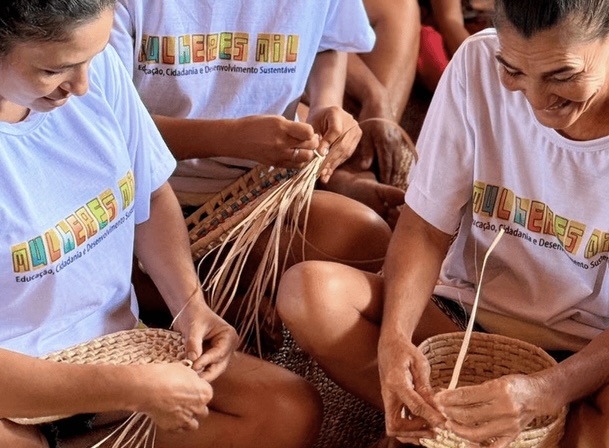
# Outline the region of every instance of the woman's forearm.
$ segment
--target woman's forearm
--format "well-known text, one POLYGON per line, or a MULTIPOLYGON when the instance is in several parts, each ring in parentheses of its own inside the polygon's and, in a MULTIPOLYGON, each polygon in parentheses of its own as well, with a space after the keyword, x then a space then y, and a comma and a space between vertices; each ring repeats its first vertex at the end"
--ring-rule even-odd
POLYGON ((21 417, 66 416, 78 413, 101 412, 119 410, 135 411, 137 407, 133 396, 143 392, 135 386, 139 384, 136 366, 115 366, 111 365, 99 366, 62 363, 41 360, 6 350, 0 349, 0 365, 4 366, 0 371, 0 418, 21 417))
POLYGON ((155 115, 154 120, 168 146, 176 159, 180 160, 221 156, 240 157, 239 148, 242 146, 237 138, 240 134, 240 122, 244 119, 197 119, 177 118, 155 115))
POLYGON ((553 368, 542 371, 532 376, 539 380, 540 387, 539 396, 551 403, 551 407, 557 409, 585 397, 590 396, 603 387, 609 385, 609 371, 607 367, 609 363, 609 329, 605 331, 595 338, 585 347, 553 368))
POLYGON ((311 111, 328 107, 335 106, 342 107, 346 79, 347 65, 347 55, 346 53, 329 50, 317 54, 316 58, 310 73, 307 83, 306 91, 311 111))
POLYGON ((150 218, 136 227, 135 249, 136 255, 155 284, 174 316, 181 310, 189 299, 194 296, 203 297, 192 259, 187 231, 178 202, 169 184, 166 183, 153 193, 151 204, 150 218))
POLYGON ((436 284, 442 262, 449 247, 450 235, 445 234, 427 223, 406 205, 402 211, 389 246, 384 267, 385 284, 382 332, 387 331, 411 339, 414 333, 425 308, 429 302, 431 295, 436 284))

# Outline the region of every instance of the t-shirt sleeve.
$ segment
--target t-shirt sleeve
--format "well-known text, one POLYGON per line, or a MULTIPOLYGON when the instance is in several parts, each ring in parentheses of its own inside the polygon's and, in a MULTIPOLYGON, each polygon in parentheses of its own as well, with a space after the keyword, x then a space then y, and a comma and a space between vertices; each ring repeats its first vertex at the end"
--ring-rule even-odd
POLYGON ((371 26, 365 9, 362 0, 337 0, 330 3, 323 34, 318 51, 333 50, 358 53, 371 51, 374 45, 376 37, 373 29, 371 26))
POLYGON ((417 142, 419 159, 413 170, 411 182, 406 193, 405 201, 417 214, 443 232, 451 234, 457 229, 466 205, 471 198, 473 181, 474 153, 473 133, 468 118, 468 100, 464 80, 466 55, 461 50, 455 56, 447 68, 434 94, 417 142))
POLYGON ((133 79, 135 60, 135 51, 134 53, 136 35, 135 24, 135 18, 130 11, 129 4, 126 0, 120 0, 116 2, 113 26, 110 37, 110 44, 113 46, 127 70, 131 79, 133 79))
POLYGON ((115 112, 118 124, 122 132, 133 168, 136 187, 136 202, 135 217, 136 223, 144 222, 149 218, 151 194, 166 182, 175 169, 176 161, 163 140, 152 118, 143 104, 127 72, 122 65, 113 47, 108 45, 105 51, 93 61, 101 66, 102 70, 92 70, 92 77, 91 82, 98 82, 102 84, 102 89, 106 94, 106 99, 115 112))

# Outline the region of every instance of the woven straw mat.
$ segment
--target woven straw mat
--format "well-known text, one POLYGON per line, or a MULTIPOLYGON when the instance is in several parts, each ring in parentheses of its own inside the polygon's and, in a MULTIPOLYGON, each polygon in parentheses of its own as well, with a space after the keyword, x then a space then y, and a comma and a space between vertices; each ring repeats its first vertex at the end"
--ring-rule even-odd
POLYGON ((288 331, 284 328, 284 342, 282 347, 267 359, 272 362, 288 369, 310 381, 318 390, 322 399, 324 410, 324 415, 321 432, 313 448, 366 448, 381 438, 384 434, 384 414, 344 390, 331 380, 325 374, 315 361, 298 346, 288 331))

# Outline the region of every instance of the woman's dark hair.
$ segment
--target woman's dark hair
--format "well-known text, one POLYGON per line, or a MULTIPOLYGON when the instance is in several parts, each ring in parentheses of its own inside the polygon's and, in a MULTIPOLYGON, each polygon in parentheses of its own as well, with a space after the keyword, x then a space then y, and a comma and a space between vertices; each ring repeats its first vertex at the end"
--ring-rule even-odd
POLYGON ((495 0, 495 25, 497 29, 507 25, 512 27, 524 37, 529 38, 537 33, 551 28, 566 20, 571 20, 581 32, 582 40, 592 40, 606 37, 609 33, 609 1, 605 0, 495 0))
POLYGON ((0 57, 7 55, 17 43, 32 41, 61 41, 67 38, 73 29, 98 17, 105 9, 114 6, 115 0, 0 0, 0 57))

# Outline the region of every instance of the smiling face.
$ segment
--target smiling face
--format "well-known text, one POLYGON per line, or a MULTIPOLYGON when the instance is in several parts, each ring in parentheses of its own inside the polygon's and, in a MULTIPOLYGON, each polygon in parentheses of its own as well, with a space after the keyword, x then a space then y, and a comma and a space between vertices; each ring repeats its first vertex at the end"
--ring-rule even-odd
POLYGON ((113 9, 109 8, 97 18, 74 29, 67 40, 59 42, 36 41, 19 43, 6 55, 0 61, 0 121, 14 122, 24 118, 28 110, 47 112, 65 104, 71 95, 84 95, 88 89, 88 68, 93 57, 104 49, 108 41, 113 19, 113 9))
POLYGON ((496 56, 499 63, 502 83, 509 90, 522 92, 530 104, 537 119, 543 125, 557 130, 569 138, 580 140, 587 140, 609 134, 609 79, 607 73, 609 58, 609 39, 583 40, 569 22, 565 21, 551 29, 539 32, 527 39, 508 26, 502 27, 498 33, 501 48, 496 56))

